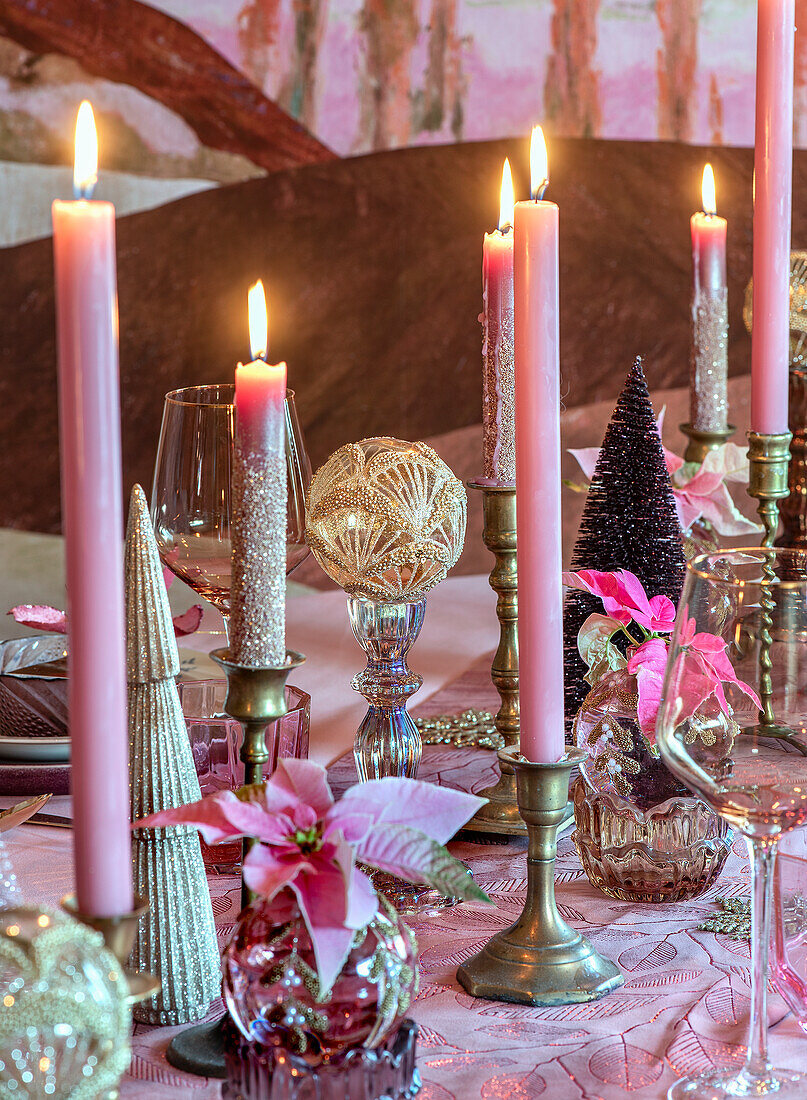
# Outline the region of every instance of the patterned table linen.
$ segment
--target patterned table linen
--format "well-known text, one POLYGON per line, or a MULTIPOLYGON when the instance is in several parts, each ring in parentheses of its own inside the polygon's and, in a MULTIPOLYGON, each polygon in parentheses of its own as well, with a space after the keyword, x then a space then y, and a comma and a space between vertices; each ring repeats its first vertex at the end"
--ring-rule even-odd
MULTIPOLYGON (((494 932, 512 922, 521 910, 525 887, 525 842, 454 842, 452 851, 471 865, 476 879, 494 899, 496 907, 462 906, 416 925, 421 950, 422 986, 412 1014, 420 1026, 419 1063, 424 1082, 421 1100, 612 1100, 662 1100, 676 1075, 742 1059, 749 1001, 749 944, 695 929, 714 911, 716 895, 737 896, 748 892, 748 864, 739 841, 716 887, 695 901, 668 906, 638 905, 609 900, 589 885, 568 837, 559 844, 557 896, 564 917, 590 937, 600 951, 617 961, 625 976, 625 987, 591 1005, 538 1009, 472 999, 456 984, 456 968, 494 932)), ((163 1052, 176 1029, 136 1027, 132 1066, 120 1093, 125 1100, 219 1099, 220 1084, 179 1073, 168 1065, 163 1052)), ((52 902, 68 890, 72 876, 69 831, 23 827, 10 834, 9 845, 22 886, 33 899, 52 902)), ((434 746, 425 748, 421 776, 475 791, 490 783, 495 773, 494 753, 434 746)), ((771 1051, 775 1062, 807 1070, 807 1040, 776 994, 770 999, 771 1051)), ((238 910, 238 879, 224 876, 209 879, 221 944, 230 935, 238 910)), ((348 755, 331 768, 336 789, 350 782, 353 766, 348 755)), ((491 700, 473 697, 465 705, 487 706, 491 700)), ((433 706, 448 711, 445 701, 437 697, 433 706)))

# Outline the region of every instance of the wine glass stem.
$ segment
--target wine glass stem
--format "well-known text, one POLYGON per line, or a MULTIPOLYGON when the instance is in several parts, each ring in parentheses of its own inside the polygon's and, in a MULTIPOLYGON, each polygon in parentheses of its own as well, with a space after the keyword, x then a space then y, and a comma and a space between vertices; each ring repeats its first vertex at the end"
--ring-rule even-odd
POLYGON ((771 912, 772 908, 773 876, 777 841, 769 837, 747 838, 752 868, 751 987, 751 999, 748 1043, 745 1070, 752 1077, 764 1077, 770 1074, 771 1070, 767 1049, 767 990, 771 912))

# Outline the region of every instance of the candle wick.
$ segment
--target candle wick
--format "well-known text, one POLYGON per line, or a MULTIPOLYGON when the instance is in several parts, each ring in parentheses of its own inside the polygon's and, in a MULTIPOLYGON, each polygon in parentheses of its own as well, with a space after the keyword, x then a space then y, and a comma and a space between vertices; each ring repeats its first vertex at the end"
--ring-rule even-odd
POLYGON ((499 232, 504 236, 508 235, 512 229, 512 225, 509 221, 502 226, 499 226, 499 232))
POLYGON ((533 196, 533 201, 537 202, 542 201, 549 184, 549 181, 546 177, 540 184, 536 190, 535 194, 533 196))
POLYGON ((84 181, 80 184, 74 184, 73 191, 74 200, 91 200, 96 181, 84 181))

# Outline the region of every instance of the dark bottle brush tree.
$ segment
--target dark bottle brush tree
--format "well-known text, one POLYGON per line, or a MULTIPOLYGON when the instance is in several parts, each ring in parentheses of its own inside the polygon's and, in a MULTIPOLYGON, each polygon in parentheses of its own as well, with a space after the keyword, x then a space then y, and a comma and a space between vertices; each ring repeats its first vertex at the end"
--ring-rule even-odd
MULTIPOLYGON (((628 569, 640 579, 649 596, 665 594, 677 605, 682 589, 685 567, 682 539, 669 475, 640 357, 636 358, 629 372, 607 428, 585 504, 571 563, 573 570, 590 569, 605 571, 628 569)), ((565 709, 568 728, 591 687, 585 680, 587 669, 577 649, 577 635, 582 623, 593 613, 602 613, 601 601, 586 592, 568 591, 564 609, 564 651, 565 709)), ((636 729, 634 750, 628 754, 642 764, 641 772, 630 778, 632 787, 656 803, 680 788, 663 764, 647 753, 636 729)))

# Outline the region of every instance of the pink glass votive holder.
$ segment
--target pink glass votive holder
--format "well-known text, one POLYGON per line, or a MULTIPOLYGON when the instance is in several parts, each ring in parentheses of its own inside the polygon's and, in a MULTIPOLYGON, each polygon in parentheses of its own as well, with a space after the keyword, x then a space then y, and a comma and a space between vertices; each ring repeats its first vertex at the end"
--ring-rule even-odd
POLYGON ((786 835, 780 843, 776 859, 774 890, 775 904, 771 948, 771 973, 775 986, 794 1014, 803 1031, 807 1032, 807 837, 801 829, 786 835))
MULTIPOLYGON (((228 717, 223 710, 227 692, 227 680, 211 680, 179 682, 178 687, 201 791, 203 796, 217 791, 236 789, 244 783, 244 767, 239 758, 243 735, 240 723, 228 717)), ((287 685, 285 690, 287 713, 266 729, 266 740, 269 758, 264 770, 264 778, 270 777, 280 758, 307 758, 309 746, 310 695, 291 685, 287 685)), ((225 874, 235 872, 241 863, 241 843, 210 846, 201 841, 202 852, 207 872, 225 874)))

